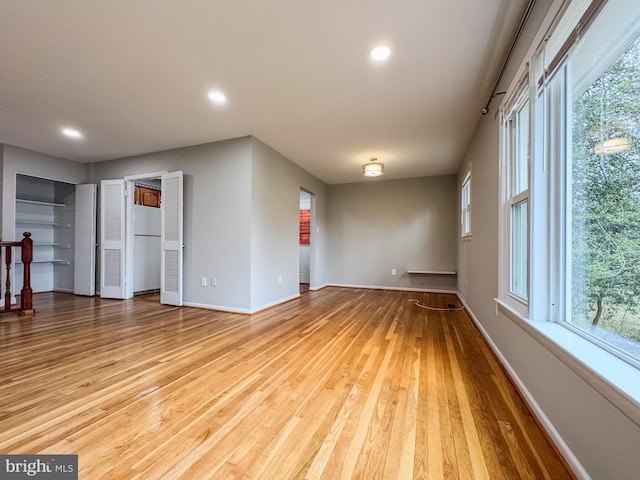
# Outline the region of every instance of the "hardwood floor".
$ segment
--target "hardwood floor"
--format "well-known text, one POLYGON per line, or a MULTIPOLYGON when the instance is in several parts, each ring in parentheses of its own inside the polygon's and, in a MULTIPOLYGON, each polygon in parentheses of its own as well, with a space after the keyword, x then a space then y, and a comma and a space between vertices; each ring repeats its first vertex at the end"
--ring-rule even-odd
POLYGON ((325 288, 252 316, 164 306, 139 296, 126 302, 61 294, 35 295, 35 318, 0 317, 0 453, 78 453, 81 479, 339 479, 343 478, 382 479, 557 479, 573 478, 519 397, 489 348, 464 311, 429 311, 406 301, 411 297, 430 305, 459 304, 455 296, 357 289, 325 288))

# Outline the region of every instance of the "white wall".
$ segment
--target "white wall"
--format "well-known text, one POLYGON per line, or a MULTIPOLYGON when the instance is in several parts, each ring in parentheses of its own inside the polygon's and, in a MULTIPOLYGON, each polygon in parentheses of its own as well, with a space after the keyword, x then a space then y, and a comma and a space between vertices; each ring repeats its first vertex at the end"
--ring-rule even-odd
POLYGON ((329 187, 328 229, 329 233, 329 280, 331 284, 425 290, 426 289, 456 291, 456 276, 410 275, 405 272, 409 269, 434 270, 456 270, 457 243, 456 238, 456 175, 382 181, 335 185, 329 187), (397 275, 393 276, 390 271, 395 268, 397 275))
MULTIPOLYGON (((524 384, 528 394, 549 424, 557 433, 556 439, 566 444, 565 453, 580 475, 597 479, 637 479, 640 466, 637 448, 640 443, 640 427, 580 377, 541 343, 507 317, 496 313, 494 299, 498 294, 498 263, 499 121, 495 114, 500 103, 494 99, 489 114, 481 117, 458 175, 458 189, 470 162, 472 166, 472 237, 458 244, 458 288, 477 320, 515 375, 524 384)), ((548 0, 537 2, 533 15, 498 90, 503 91, 511 81, 552 3, 548 0)))
POLYGON ((313 207, 314 217, 312 221, 312 241, 313 247, 311 289, 325 285, 327 281, 325 235, 326 185, 256 138, 253 138, 252 169, 251 181, 252 187, 251 267, 251 302, 253 311, 287 298, 292 298, 299 295, 299 225, 300 187, 314 194, 315 203, 313 207), (278 283, 279 275, 282 283, 278 283), (316 233, 316 227, 320 233, 316 233))
POLYGON ((133 211, 134 219, 133 223, 134 235, 134 293, 161 289, 161 209, 159 208, 140 205, 134 205, 133 211))

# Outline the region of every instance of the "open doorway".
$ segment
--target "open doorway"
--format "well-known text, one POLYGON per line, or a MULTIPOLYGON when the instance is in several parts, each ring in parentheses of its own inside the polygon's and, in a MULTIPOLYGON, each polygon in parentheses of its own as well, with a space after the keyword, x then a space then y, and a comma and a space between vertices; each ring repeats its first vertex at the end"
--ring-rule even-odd
POLYGON ((299 227, 299 274, 300 294, 308 292, 310 288, 311 280, 311 263, 312 241, 311 229, 312 217, 312 194, 304 190, 300 190, 300 199, 299 216, 300 220, 299 227))
POLYGON ((160 193, 157 200, 160 205, 160 246, 159 255, 152 255, 150 264, 157 268, 159 260, 160 274, 160 303, 170 305, 181 306, 183 289, 183 171, 127 176, 123 179, 102 180, 100 188, 100 221, 101 231, 100 254, 101 261, 100 294, 102 298, 114 298, 125 299, 133 297, 136 280, 136 267, 135 238, 134 231, 139 230, 135 224, 134 205, 134 183, 160 178, 160 193))
POLYGON ((134 182, 134 201, 132 222, 134 243, 133 248, 133 295, 154 294, 159 302, 161 282, 161 218, 160 214, 161 198, 161 183, 159 178, 140 179, 134 182))

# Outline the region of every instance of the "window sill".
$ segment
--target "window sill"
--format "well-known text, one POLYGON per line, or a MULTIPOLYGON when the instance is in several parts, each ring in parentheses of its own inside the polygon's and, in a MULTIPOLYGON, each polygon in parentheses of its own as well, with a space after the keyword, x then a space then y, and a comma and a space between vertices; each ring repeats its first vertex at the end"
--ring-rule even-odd
POLYGON ((512 320, 569 368, 613 404, 638 426, 640 426, 640 370, 568 329, 554 322, 529 320, 521 315, 501 300, 495 299, 498 310, 512 320))

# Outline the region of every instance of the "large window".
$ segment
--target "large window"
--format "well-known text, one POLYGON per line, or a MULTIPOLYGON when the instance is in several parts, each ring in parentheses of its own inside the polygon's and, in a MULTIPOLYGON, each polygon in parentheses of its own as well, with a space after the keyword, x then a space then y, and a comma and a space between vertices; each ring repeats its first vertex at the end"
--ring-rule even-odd
POLYGON ((502 109, 502 183, 500 299, 512 308, 519 301, 527 307, 516 311, 535 320, 552 320, 633 364, 640 365, 640 11, 632 0, 573 0, 554 29, 524 68, 532 86, 524 87, 517 81, 507 94, 502 109))
POLYGON ((593 49, 601 43, 607 27, 614 27, 606 17, 594 25, 581 46, 571 55, 567 64, 567 141, 565 194, 566 208, 565 264, 566 280, 565 321, 582 331, 626 353, 640 358, 640 149, 640 36, 637 30, 630 35, 621 34, 599 58, 594 70, 593 49))

